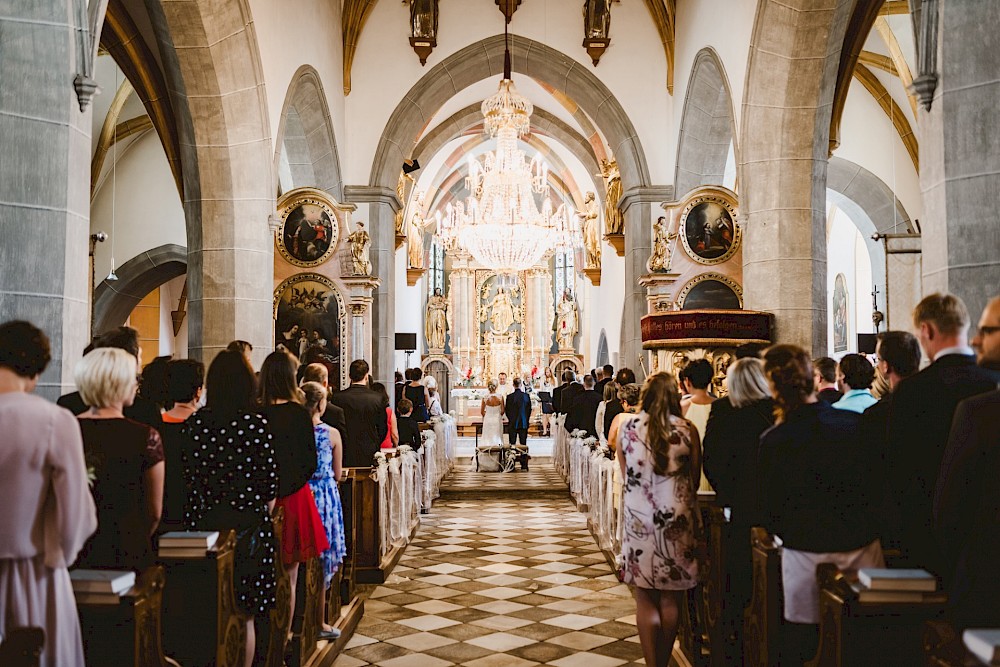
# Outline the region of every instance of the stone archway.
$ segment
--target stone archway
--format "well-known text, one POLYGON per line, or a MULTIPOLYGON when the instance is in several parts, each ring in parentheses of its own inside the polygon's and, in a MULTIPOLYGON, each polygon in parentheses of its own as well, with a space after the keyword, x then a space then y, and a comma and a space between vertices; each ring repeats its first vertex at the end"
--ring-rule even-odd
POLYGON ((187 269, 187 248, 174 244, 167 244, 142 253, 120 265, 116 270, 118 280, 113 282, 102 281, 95 290, 94 303, 93 332, 98 335, 123 324, 139 302, 154 289, 171 280, 186 273, 187 269))
POLYGON ((745 237, 743 249, 745 308, 775 313, 777 341, 798 344, 817 354, 825 353, 827 333, 825 228, 827 164, 831 114, 845 32, 856 3, 851 0, 759 0, 752 34, 742 112, 739 169, 740 195, 745 237))
POLYGON ((714 49, 707 47, 696 54, 686 93, 679 134, 674 186, 677 196, 682 197, 693 189, 703 185, 724 185, 725 168, 731 144, 738 161, 739 152, 734 140, 736 129, 730 86, 722 63, 714 49))
POLYGON ((275 143, 274 172, 278 182, 278 188, 282 193, 300 187, 314 187, 329 193, 339 200, 343 199, 343 186, 338 151, 330 112, 319 74, 311 66, 303 65, 292 78, 284 103, 275 143), (287 182, 283 182, 283 175, 287 176, 287 182))
MULTIPOLYGON (((637 132, 623 107, 603 82, 578 61, 542 43, 517 35, 510 35, 512 72, 530 77, 578 104, 578 111, 593 120, 607 141, 618 162, 625 194, 619 204, 624 209, 626 230, 625 312, 623 332, 623 358, 637 359, 641 351, 640 317, 646 312, 645 294, 636 279, 644 272, 651 246, 650 231, 651 201, 663 201, 670 188, 652 188, 646 159, 637 132)), ((380 359, 393 359, 394 304, 390 292, 394 283, 394 240, 393 236, 394 192, 400 166, 434 114, 445 102, 475 82, 502 75, 504 55, 504 35, 495 35, 460 49, 429 70, 402 98, 386 124, 376 150, 368 185, 353 201, 370 202, 369 223, 372 235, 372 256, 374 268, 381 283, 375 298, 373 321, 376 338, 376 376, 389 378, 389 370, 378 367, 380 359)))
POLYGON ((273 236, 267 224, 275 204, 270 129, 257 39, 248 0, 203 0, 196 2, 145 3, 158 45, 179 129, 188 248, 189 350, 192 357, 208 361, 235 338, 251 341, 258 363, 273 345, 271 287, 273 236))

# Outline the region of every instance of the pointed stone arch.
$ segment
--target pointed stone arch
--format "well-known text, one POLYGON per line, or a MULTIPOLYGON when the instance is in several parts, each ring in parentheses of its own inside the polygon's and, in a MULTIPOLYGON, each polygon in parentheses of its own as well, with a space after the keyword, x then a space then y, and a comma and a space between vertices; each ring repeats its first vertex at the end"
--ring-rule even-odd
POLYGON ((343 184, 338 151, 331 115, 320 76, 313 67, 304 64, 293 76, 284 101, 275 142, 274 170, 277 192, 285 192, 300 187, 312 187, 328 192, 340 201, 343 197, 343 184))
POLYGON ((140 301, 156 288, 173 279, 186 273, 187 269, 187 248, 174 244, 166 244, 139 254, 120 265, 116 270, 117 281, 111 282, 104 280, 95 288, 94 298, 93 331, 96 336, 123 324, 140 301))
POLYGON ((675 173, 675 192, 679 198, 700 185, 724 185, 725 168, 731 145, 738 162, 739 152, 736 142, 736 128, 733 102, 728 78, 720 58, 714 49, 706 46, 695 57, 685 96, 679 135, 675 173))

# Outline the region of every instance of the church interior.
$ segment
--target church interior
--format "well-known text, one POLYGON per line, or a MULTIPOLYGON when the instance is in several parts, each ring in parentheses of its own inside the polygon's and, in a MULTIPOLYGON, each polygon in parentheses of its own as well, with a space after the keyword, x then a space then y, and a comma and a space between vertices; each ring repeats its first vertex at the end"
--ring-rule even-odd
MULTIPOLYGON (((981 0, 7 0, 0 12, 0 225, 0 322, 27 321, 46 334, 51 358, 30 388, 49 403, 78 389, 78 364, 103 336, 127 326, 138 332, 139 368, 158 358, 212 362, 242 340, 254 371, 282 349, 300 365, 326 368, 329 405, 364 377, 389 388, 389 430, 395 432, 401 399, 429 400, 415 445, 379 449, 370 463, 349 466, 353 427, 341 432, 345 468, 333 485, 342 502, 347 555, 327 581, 318 555, 294 571, 276 567, 277 607, 248 621, 231 596, 241 553, 235 525, 201 558, 166 557, 141 570, 119 604, 76 602, 86 664, 527 667, 531 665, 952 665, 1000 664, 977 656, 1000 647, 1000 629, 971 636, 969 628, 1000 627, 1000 614, 954 615, 961 584, 999 593, 995 564, 945 555, 938 563, 881 534, 879 568, 927 569, 938 582, 931 592, 866 601, 852 564, 808 564, 817 620, 794 619, 789 560, 812 552, 764 522, 751 524, 713 472, 708 401, 729 400, 734 366, 752 348, 775 396, 779 426, 795 426, 771 369, 784 347, 804 350, 806 364, 832 358, 834 382, 852 384, 851 358, 868 360, 875 400, 899 393, 885 349, 892 332, 907 332, 926 369, 958 350, 986 374, 1000 371, 1000 229, 991 211, 1000 194, 1000 49, 995 48, 1000 4, 981 0), (688 587, 654 586, 668 647, 651 648, 643 589, 629 575, 631 467, 622 449, 637 430, 578 423, 565 385, 606 392, 599 399, 645 415, 662 374, 680 403, 674 435, 691 426, 695 480, 689 512, 698 572, 688 587), (509 438, 494 444, 486 415, 495 394, 509 438), (509 411, 510 393, 529 394, 525 425, 509 411), (949 330, 942 308, 965 318, 949 330), (523 427, 528 446, 518 451, 514 431, 523 427)), ((911 437, 934 432, 933 470, 905 489, 935 523, 949 460, 957 437, 978 447, 960 507, 972 528, 948 527, 947 541, 997 534, 996 491, 983 471, 1000 462, 996 400, 974 413, 965 400, 997 388, 999 373, 978 392, 936 393, 950 408, 911 413, 911 437)), ((0 595, 0 663, 56 665, 48 627, 19 618, 11 595, 0 595)), ((886 454, 869 466, 879 478, 904 480, 886 454)), ((739 488, 767 485, 755 453, 739 488)), ((2 563, 28 555, 0 548, 0 593, 12 586, 2 563)), ((0 480, 14 472, 0 435, 0 480)), ((826 451, 810 465, 839 468, 826 451)), ((674 565, 668 580, 689 577, 674 565)))

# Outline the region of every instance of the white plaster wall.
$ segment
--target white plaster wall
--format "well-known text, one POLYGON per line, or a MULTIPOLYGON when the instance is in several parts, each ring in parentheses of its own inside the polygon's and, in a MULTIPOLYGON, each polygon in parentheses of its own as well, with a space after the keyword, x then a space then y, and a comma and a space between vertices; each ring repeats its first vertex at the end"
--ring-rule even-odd
MULTIPOLYGON (((310 65, 318 72, 327 100, 341 161, 345 160, 342 143, 345 133, 345 109, 343 91, 343 59, 341 17, 342 2, 336 1, 295 0, 250 0, 250 6, 257 36, 266 92, 272 151, 281 117, 281 112, 294 74, 303 65, 310 65)), ((382 3, 396 6, 395 2, 382 3)))
MULTIPOLYGON (((596 74, 619 100, 638 132, 654 183, 670 182, 673 164, 673 153, 661 148, 672 141, 670 129, 672 114, 666 89, 666 62, 659 36, 643 3, 615 3, 612 12, 611 45, 595 69, 582 46, 582 25, 581 4, 575 0, 548 0, 524 3, 517 10, 510 27, 512 33, 543 42, 573 58, 596 74)), ((438 45, 423 68, 408 44, 408 9, 397 2, 379 2, 373 10, 359 43, 353 66, 353 88, 346 104, 347 122, 352 131, 346 136, 345 183, 367 183, 376 146, 389 117, 403 95, 430 68, 452 53, 474 42, 502 31, 503 19, 492 2, 463 2, 460 11, 455 3, 442 5, 439 27, 438 45)), ((436 110, 425 110, 430 121, 436 110)))
POLYGON ((834 209, 834 213, 828 223, 827 234, 827 292, 826 307, 831 314, 828 318, 828 355, 838 358, 849 352, 857 352, 857 333, 874 333, 871 317, 871 298, 872 282, 870 258, 863 239, 851 219, 842 210, 834 209), (847 286, 849 319, 848 326, 848 350, 833 353, 833 327, 832 306, 836 274, 844 274, 847 286))
MULTIPOLYGON (((417 333, 417 349, 410 359, 409 367, 417 366, 426 346, 424 338, 423 315, 423 310, 425 303, 426 280, 419 280, 415 286, 408 287, 406 277, 406 256, 405 247, 395 254, 395 285, 393 293, 395 304, 395 331, 399 333, 417 333)), ((405 351, 396 351, 394 368, 401 371, 407 367, 405 351)))
POLYGON ((602 247, 602 262, 601 283, 599 287, 595 287, 585 280, 586 304, 587 310, 580 315, 585 325, 585 336, 581 341, 581 352, 584 356, 584 363, 588 371, 596 365, 601 330, 604 330, 609 352, 609 361, 614 362, 610 354, 620 349, 621 325, 623 313, 625 286, 625 264, 623 258, 619 258, 613 248, 605 242, 602 247))
POLYGON ((141 253, 165 244, 187 245, 184 213, 174 180, 158 137, 151 131, 144 134, 124 151, 119 152, 115 179, 107 176, 92 201, 90 225, 91 232, 104 231, 110 236, 107 242, 97 244, 95 252, 95 286, 106 277, 111 267, 112 250, 118 266, 141 253), (116 193, 114 200, 114 226, 112 226, 112 190, 116 193))
MULTIPOLYGON (((730 85, 738 136, 742 109, 743 92, 747 66, 746 62, 757 8, 756 0, 677 0, 676 23, 673 113, 679 122, 683 109, 684 99, 695 57, 702 48, 711 47, 717 52, 730 85)), ((671 148, 672 158, 677 149, 671 148)))
MULTIPOLYGON (((852 80, 842 119, 841 132, 841 143, 834 155, 854 162, 870 171, 883 180, 901 202, 912 220, 922 216, 923 204, 918 175, 908 154, 889 118, 861 83, 852 80)), ((900 232, 905 231, 901 226, 900 232)))

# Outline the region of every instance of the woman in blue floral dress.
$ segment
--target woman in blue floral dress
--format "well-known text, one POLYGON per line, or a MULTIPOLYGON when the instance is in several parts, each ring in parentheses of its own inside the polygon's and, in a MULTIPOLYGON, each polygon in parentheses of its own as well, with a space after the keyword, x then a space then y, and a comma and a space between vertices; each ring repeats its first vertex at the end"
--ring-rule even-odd
MULTIPOLYGON (((318 466, 309 483, 312 489, 319 514, 326 531, 329 548, 321 553, 325 586, 328 589, 335 574, 346 554, 345 532, 342 505, 339 493, 338 482, 342 474, 342 445, 339 432, 323 423, 320 418, 326 410, 327 390, 318 382, 306 382, 301 387, 305 395, 304 407, 312 414, 317 451, 318 466)), ((333 639, 339 636, 339 632, 324 620, 320 638, 333 639)))
POLYGON ((675 379, 667 373, 657 373, 647 378, 639 399, 641 410, 621 426, 616 454, 624 475, 621 577, 623 582, 633 587, 637 605, 636 620, 640 641, 647 665, 668 665, 676 634, 677 623, 684 592, 698 584, 697 541, 699 518, 696 495, 700 476, 700 445, 697 429, 680 415, 679 396, 675 379))

